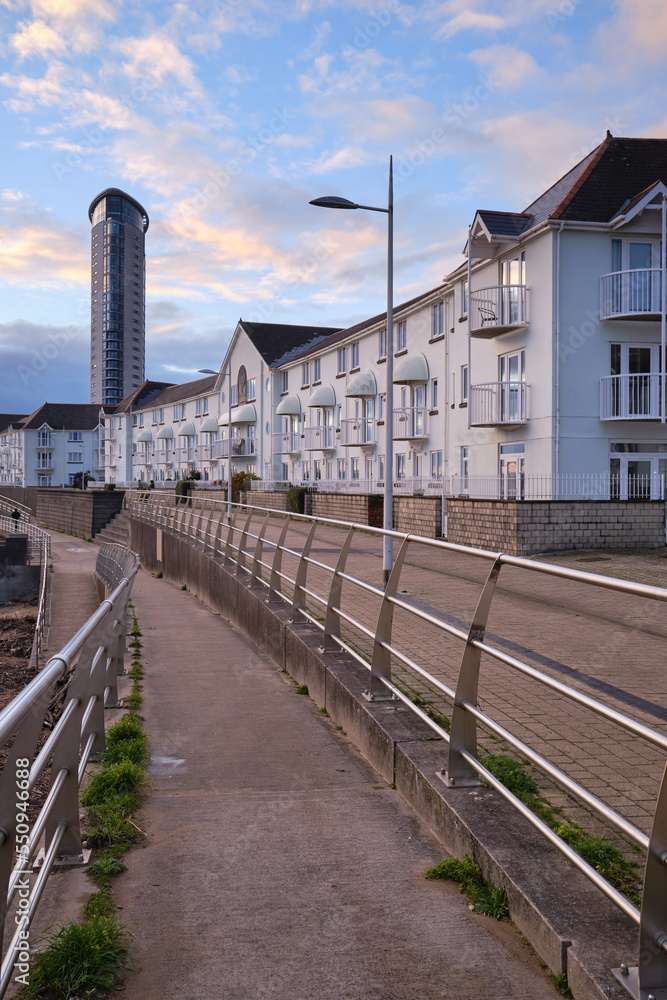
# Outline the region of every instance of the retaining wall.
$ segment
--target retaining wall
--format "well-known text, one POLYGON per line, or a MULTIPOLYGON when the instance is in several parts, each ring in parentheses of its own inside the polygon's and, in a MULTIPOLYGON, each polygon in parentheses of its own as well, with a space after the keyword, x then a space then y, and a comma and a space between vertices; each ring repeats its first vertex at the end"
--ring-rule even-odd
POLYGON ((36 509, 36 501, 37 487, 14 487, 4 485, 0 487, 0 496, 29 507, 34 515, 36 509))
POLYGON ((518 555, 528 555, 541 552, 588 549, 655 548, 665 546, 665 504, 661 501, 489 501, 460 498, 447 500, 447 541, 518 555))
POLYGON ((37 488, 36 513, 36 521, 48 528, 73 534, 86 538, 93 537, 101 530, 122 507, 124 494, 123 490, 103 491, 65 490, 57 488, 37 488))
POLYGON ((486 787, 450 789, 437 777, 447 760, 447 743, 433 738, 433 731, 400 703, 369 702, 362 696, 369 683, 369 672, 346 653, 326 653, 320 648, 321 632, 309 624, 291 624, 289 610, 282 602, 268 605, 266 588, 251 589, 244 574, 237 576, 234 566, 169 532, 130 518, 130 547, 139 554, 143 568, 186 587, 245 633, 282 670, 287 670, 298 684, 307 684, 310 696, 347 735, 387 781, 397 789, 452 854, 471 856, 481 867, 485 877, 506 890, 512 919, 554 973, 566 972, 575 1000, 628 1000, 609 972, 611 967, 636 961, 639 941, 635 926, 495 791, 486 787))

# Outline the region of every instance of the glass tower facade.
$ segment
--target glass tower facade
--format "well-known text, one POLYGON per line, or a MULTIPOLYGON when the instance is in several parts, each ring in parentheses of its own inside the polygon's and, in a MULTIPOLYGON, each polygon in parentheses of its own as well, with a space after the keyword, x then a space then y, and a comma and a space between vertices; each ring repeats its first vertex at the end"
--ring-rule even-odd
POLYGON ((110 188, 99 194, 89 206, 89 216, 92 226, 91 263, 91 402, 114 405, 145 380, 145 236, 149 223, 148 214, 135 199, 118 189, 110 188))

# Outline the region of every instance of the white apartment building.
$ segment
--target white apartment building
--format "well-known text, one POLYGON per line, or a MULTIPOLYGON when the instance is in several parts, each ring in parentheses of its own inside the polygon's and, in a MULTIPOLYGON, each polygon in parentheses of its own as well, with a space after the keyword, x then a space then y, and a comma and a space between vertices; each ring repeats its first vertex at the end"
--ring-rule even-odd
POLYGON ((104 478, 100 455, 100 434, 101 426, 99 406, 94 404, 59 404, 45 403, 30 415, 10 421, 0 432, 0 483, 4 485, 23 486, 73 486, 77 473, 90 473, 94 479, 104 478))
MULTIPOLYGON (((123 479, 166 482, 197 468, 204 480, 224 482, 231 453, 231 470, 255 473, 265 484, 300 483, 323 490, 379 492, 391 473, 396 491, 489 497, 634 499, 663 497, 667 459, 664 379, 666 258, 663 251, 667 192, 667 141, 608 137, 590 154, 521 213, 479 210, 471 222, 471 259, 445 278, 440 286, 394 308, 394 413, 386 414, 386 322, 383 314, 344 330, 239 322, 218 375, 181 386, 165 387, 148 399, 155 382, 142 385, 134 402, 123 401, 114 418, 125 424, 123 479), (387 471, 384 460, 388 420, 393 434, 394 466, 387 471)), ((107 477, 120 473, 107 463, 107 477)))

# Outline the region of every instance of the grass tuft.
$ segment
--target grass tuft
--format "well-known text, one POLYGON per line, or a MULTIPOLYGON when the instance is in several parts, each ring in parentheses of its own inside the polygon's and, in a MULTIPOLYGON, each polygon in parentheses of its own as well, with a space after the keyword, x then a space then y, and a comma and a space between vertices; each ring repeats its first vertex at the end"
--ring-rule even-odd
POLYGON ((481 870, 478 865, 466 855, 462 860, 455 857, 444 860, 425 872, 425 879, 442 879, 456 882, 460 886, 460 890, 471 902, 473 911, 500 920, 510 917, 505 890, 485 882, 481 870))
POLYGON ((163 578, 163 573, 160 569, 155 575, 155 579, 159 579, 163 578))
POLYGON ((573 995, 568 984, 567 974, 564 972, 556 974, 550 974, 549 977, 558 993, 564 997, 568 998, 572 998, 573 995))
POLYGON ((87 874, 99 885, 104 888, 108 886, 112 878, 117 876, 127 870, 125 864, 117 858, 103 858, 90 866, 87 870, 87 874))
POLYGON ((309 690, 307 684, 301 684, 296 687, 296 694, 303 695, 309 695, 309 690))

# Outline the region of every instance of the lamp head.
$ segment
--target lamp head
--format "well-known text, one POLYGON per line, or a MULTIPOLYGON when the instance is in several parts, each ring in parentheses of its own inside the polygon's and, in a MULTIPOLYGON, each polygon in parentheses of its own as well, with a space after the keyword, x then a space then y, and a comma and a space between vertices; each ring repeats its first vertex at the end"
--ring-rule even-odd
POLYGON ((334 209, 345 209, 349 210, 359 208, 357 204, 352 202, 347 199, 336 196, 325 196, 310 201, 309 204, 314 205, 318 207, 322 207, 334 209))

